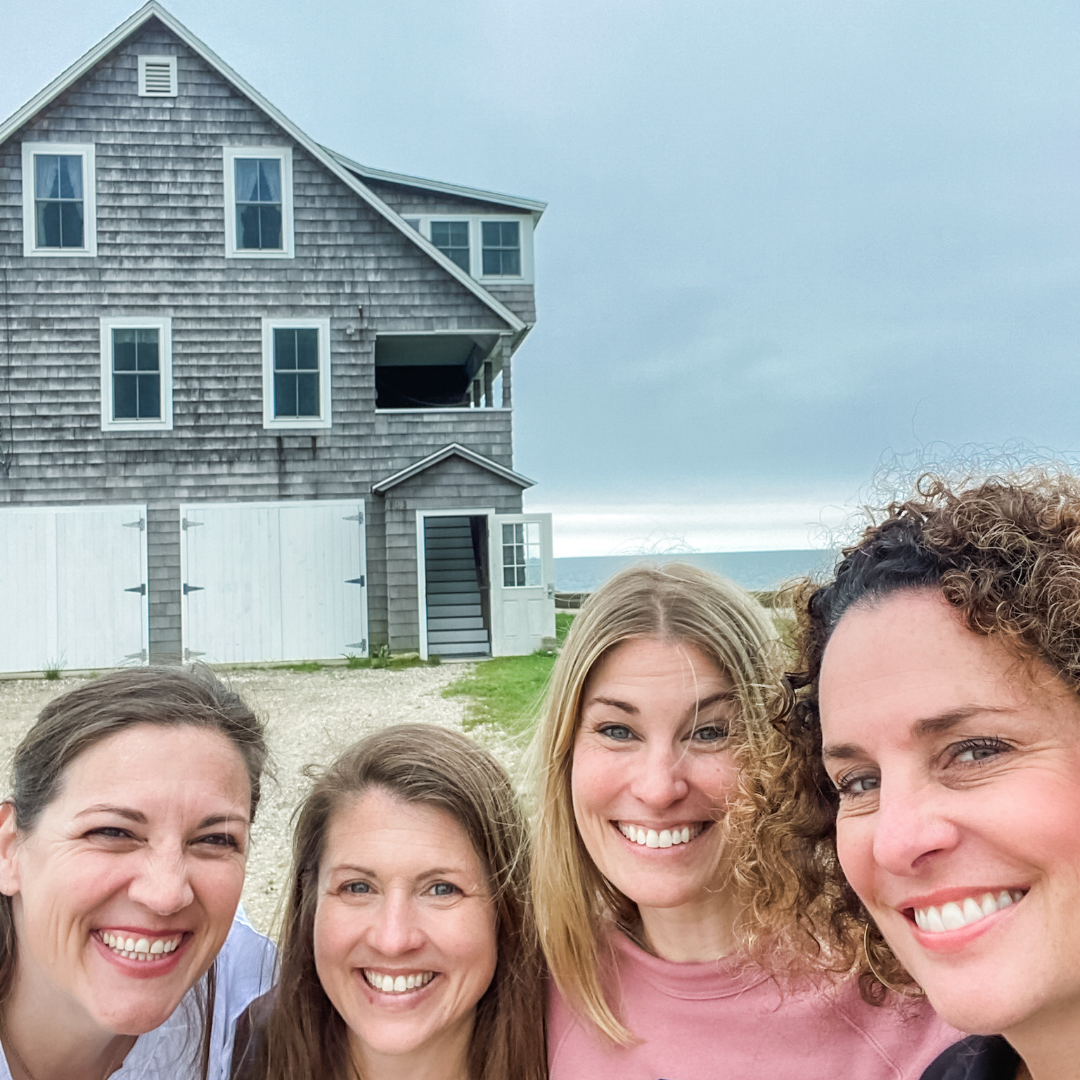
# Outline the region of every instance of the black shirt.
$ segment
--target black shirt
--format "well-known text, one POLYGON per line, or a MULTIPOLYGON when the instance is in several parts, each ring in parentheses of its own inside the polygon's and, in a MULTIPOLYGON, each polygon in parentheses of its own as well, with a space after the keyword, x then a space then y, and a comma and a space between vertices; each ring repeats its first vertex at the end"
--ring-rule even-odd
POLYGON ((1021 1059, 1002 1036, 970 1036, 949 1047, 933 1062, 923 1074, 921 1080, 1015 1080, 1021 1059))

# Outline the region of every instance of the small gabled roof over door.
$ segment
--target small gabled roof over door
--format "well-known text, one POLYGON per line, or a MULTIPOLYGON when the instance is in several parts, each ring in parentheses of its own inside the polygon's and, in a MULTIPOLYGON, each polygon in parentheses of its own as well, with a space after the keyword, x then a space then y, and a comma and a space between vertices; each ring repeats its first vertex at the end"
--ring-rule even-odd
POLYGON ((519 486, 524 489, 536 485, 534 481, 458 443, 451 443, 439 450, 388 476, 374 484, 371 489, 374 494, 384 495, 393 488, 432 467, 452 457, 458 457, 488 471, 501 478, 519 486))

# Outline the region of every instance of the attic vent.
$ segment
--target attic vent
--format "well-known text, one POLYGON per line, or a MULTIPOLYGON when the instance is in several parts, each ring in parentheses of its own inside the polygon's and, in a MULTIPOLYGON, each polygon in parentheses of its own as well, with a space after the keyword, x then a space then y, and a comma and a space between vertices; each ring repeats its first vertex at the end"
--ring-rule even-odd
POLYGON ((175 56, 139 56, 138 74, 139 78, 138 96, 157 97, 175 97, 177 93, 177 64, 175 56))

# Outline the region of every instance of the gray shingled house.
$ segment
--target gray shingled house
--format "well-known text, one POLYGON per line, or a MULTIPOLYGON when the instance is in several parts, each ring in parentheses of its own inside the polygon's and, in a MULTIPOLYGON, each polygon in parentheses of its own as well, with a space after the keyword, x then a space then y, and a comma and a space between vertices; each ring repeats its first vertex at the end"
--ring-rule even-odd
POLYGON ((550 517, 520 512, 527 480, 512 463, 512 358, 534 322, 532 236, 544 203, 371 169, 313 142, 155 1, 151 1, 0 127, 0 597, 0 671, 91 668, 179 657, 226 663, 333 658, 382 646, 445 656, 529 653, 555 632, 550 517))

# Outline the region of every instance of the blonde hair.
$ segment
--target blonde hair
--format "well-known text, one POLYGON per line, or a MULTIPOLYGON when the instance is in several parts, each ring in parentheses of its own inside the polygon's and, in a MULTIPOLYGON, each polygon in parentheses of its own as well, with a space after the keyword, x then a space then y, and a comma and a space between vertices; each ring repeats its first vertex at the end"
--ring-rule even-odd
POLYGON ((625 1045, 635 1038, 617 1018, 602 986, 602 937, 610 921, 627 924, 636 920, 636 905, 606 880, 591 860, 577 830, 571 798, 571 767, 584 684, 599 660, 620 643, 636 639, 655 639, 693 645, 711 659, 733 682, 737 708, 729 738, 739 765, 747 758, 773 755, 784 740, 768 721, 780 683, 777 636, 764 609, 737 585, 689 564, 671 563, 662 566, 638 565, 618 573, 591 596, 573 624, 555 667, 534 747, 538 788, 532 876, 534 904, 542 944, 554 982, 570 1006, 611 1040, 625 1045))

